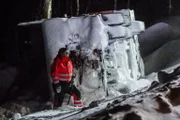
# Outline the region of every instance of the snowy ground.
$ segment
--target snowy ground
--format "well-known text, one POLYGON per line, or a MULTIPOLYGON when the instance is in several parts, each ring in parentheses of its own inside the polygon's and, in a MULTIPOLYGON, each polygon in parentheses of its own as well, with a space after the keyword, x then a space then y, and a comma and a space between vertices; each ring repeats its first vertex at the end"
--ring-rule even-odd
POLYGON ((180 105, 179 101, 180 79, 179 80, 173 81, 170 83, 165 84, 158 87, 154 89, 149 91, 148 92, 146 87, 142 90, 131 94, 118 97, 112 100, 109 100, 101 101, 97 107, 81 110, 83 109, 75 109, 71 107, 67 107, 60 108, 56 110, 43 111, 31 114, 24 117, 20 120, 50 120, 48 119, 55 120, 60 120, 58 119, 67 120, 89 119, 97 120, 102 119, 110 119, 131 120, 129 119, 138 120, 179 120, 180 118, 180 105))
MULTIPOLYGON (((162 85, 155 89, 150 91, 145 91, 148 89, 147 87, 134 93, 117 97, 113 99, 108 98, 100 100, 98 106, 91 108, 86 107, 82 109, 76 109, 72 107, 68 106, 64 106, 56 110, 47 110, 39 112, 35 112, 42 110, 42 109, 38 108, 34 111, 30 111, 34 108, 33 107, 38 105, 32 104, 33 106, 32 108, 27 105, 31 103, 27 103, 23 106, 27 106, 24 111, 24 108, 21 108, 23 112, 27 110, 27 112, 23 114, 20 110, 14 110, 13 113, 18 112, 25 116, 20 120, 49 120, 49 119, 53 120, 64 119, 69 120, 74 119, 72 120, 79 119, 106 119, 135 120, 176 120, 180 119, 179 94, 180 80, 176 80, 171 83, 162 85), (24 115, 28 113, 30 115, 24 115), (29 110, 27 108, 31 108, 29 110)), ((150 74, 140 80, 147 79, 151 82, 155 80, 157 82, 157 71, 162 69, 168 72, 171 72, 173 68, 178 67, 180 62, 179 49, 180 42, 178 40, 167 43, 163 46, 152 54, 145 58, 146 73, 150 74)), ((51 103, 43 103, 49 107, 45 108, 44 109, 47 109, 51 106, 51 103)), ((130 82, 128 85, 132 86, 135 84, 130 82)), ((5 107, 7 108, 8 102, 5 107)), ((38 104, 42 104, 39 101, 38 104)), ((16 108, 15 104, 13 108, 16 108)), ((86 96, 90 96, 89 94, 86 96)), ((6 112, 2 112, 2 114, 6 112)))
MULTIPOLYGON (((79 119, 81 118, 86 119, 89 115, 88 119, 98 119, 102 118, 113 119, 119 118, 121 120, 127 120, 131 118, 139 120, 176 120, 180 119, 179 94, 178 95, 180 84, 180 80, 175 80, 177 81, 174 81, 170 84, 161 85, 161 86, 153 90, 146 92, 138 92, 137 95, 127 95, 105 102, 101 102, 98 107, 96 107, 91 109, 85 110, 81 113, 81 109, 77 110, 76 109, 74 113, 74 108, 70 107, 68 107, 71 111, 73 113, 61 115, 63 114, 61 113, 67 112, 64 108, 62 111, 62 108, 58 110, 48 110, 35 113, 22 117, 27 119, 31 118, 35 119, 36 118, 43 120, 44 119, 50 119, 54 120, 59 119, 68 119, 66 120, 75 119, 79 119), (108 106, 110 107, 106 107, 108 103, 110 103, 108 106)), ((179 66, 178 62, 179 58, 176 58, 174 62, 173 58, 172 61, 167 61, 172 63, 167 67, 164 70, 168 72, 171 72, 173 68, 179 66)), ((175 53, 176 53, 178 48, 172 47, 165 47, 167 46, 176 43, 168 43, 159 50, 164 49, 165 52, 169 50, 166 48, 168 48, 175 53)), ((147 76, 146 75, 146 79, 150 79, 151 81, 156 80, 157 80, 157 75, 155 71, 147 76)), ((155 61, 154 65, 161 61, 159 61, 154 56, 153 59, 149 59, 149 63, 151 61, 155 61)), ((158 50, 151 55, 156 54, 160 51, 158 50)), ((178 45, 180 41, 172 41, 177 43, 178 45)), ((148 89, 147 88, 142 90, 144 91, 148 89)), ((154 66, 154 70, 155 68, 157 66, 154 66)))
MULTIPOLYGON (((108 115, 112 116, 111 115, 118 117, 123 120, 123 116, 127 115, 137 116, 136 113, 140 116, 142 116, 142 120, 170 120, 170 119, 174 120, 179 119, 178 116, 180 114, 178 101, 179 98, 178 93, 177 94, 173 92, 179 92, 179 81, 178 79, 178 84, 174 84, 171 89, 171 86, 167 85, 164 88, 163 86, 156 90, 143 93, 130 97, 129 95, 120 97, 116 101, 122 101, 121 104, 118 102, 118 106, 122 106, 118 108, 117 111, 120 110, 119 115, 114 115, 114 113, 112 113, 108 115), (164 107, 164 105, 168 105, 171 107, 166 107, 165 106, 164 111, 160 111, 164 109, 162 109, 157 108, 162 104, 164 107), (129 104, 132 108, 131 110, 123 111, 121 108, 125 109, 130 108, 128 106, 126 108, 126 104, 129 104), (172 98, 168 98, 167 95, 169 94, 171 93, 175 94, 170 97, 172 98), (164 102, 160 104, 156 102, 157 100, 162 101, 166 101, 164 102), (153 119, 148 118, 149 116, 153 116, 154 118, 150 117, 153 119), (158 97, 159 94, 163 95, 161 96, 163 97, 158 97), (151 104, 146 104, 149 103, 151 104)), ((30 115, 24 116, 26 118, 34 116, 34 119, 38 117, 39 115, 39 119, 41 118, 46 119, 44 118, 50 119, 54 118, 55 119, 59 118, 58 114, 62 112, 67 112, 65 111, 57 110, 53 111, 48 109, 51 109, 51 103, 43 103, 35 101, 27 102, 20 101, 18 100, 20 102, 15 101, 10 103, 7 103, 2 106, 1 105, 1 110, 0 112, 1 116, 0 118, 3 120, 7 120, 6 116, 7 117, 11 117, 14 113, 21 113, 21 115, 24 115, 28 114, 30 115), (42 110, 47 109, 46 111, 38 112, 36 111, 42 110), (33 113, 33 114, 29 114, 29 113, 33 113), (48 107, 43 107, 46 106, 48 107)), ((70 119, 74 118, 79 119, 80 117, 83 118, 87 116, 92 116, 89 118, 93 119, 92 115, 96 115, 94 118, 99 119, 100 115, 97 115, 100 112, 95 113, 94 111, 96 110, 101 112, 105 110, 106 112, 107 108, 106 107, 109 102, 114 102, 112 101, 114 100, 103 103, 102 102, 99 106, 88 111, 86 110, 81 113, 80 114, 69 117, 66 116, 68 115, 62 115, 61 118, 67 117, 68 118, 65 119, 70 119)), ((179 41, 177 40, 167 44, 163 46, 158 50, 151 55, 160 54, 159 50, 164 51, 160 49, 162 49, 166 52, 170 50, 175 54, 179 54, 178 48, 179 41), (169 47, 168 46, 173 44, 178 47, 169 47)), ((167 61, 171 63, 168 67, 164 68, 165 71, 170 72, 172 71, 172 69, 180 65, 178 61, 180 57, 176 56, 176 59, 170 59, 173 61, 167 61)), ((149 63, 154 60, 154 64, 158 64, 161 60, 165 60, 166 56, 163 57, 165 58, 158 59, 155 57, 150 57, 149 60, 147 58, 145 64, 147 64, 147 59, 149 63)), ((156 80, 157 80, 157 76, 156 72, 153 72, 147 76, 146 75, 146 79, 150 79, 151 81, 156 80)), ((77 114, 75 113, 82 111, 80 110, 70 113, 73 114, 77 114)), ((153 69, 157 69, 155 65, 153 69)), ((75 109, 71 108, 71 112, 75 109)))

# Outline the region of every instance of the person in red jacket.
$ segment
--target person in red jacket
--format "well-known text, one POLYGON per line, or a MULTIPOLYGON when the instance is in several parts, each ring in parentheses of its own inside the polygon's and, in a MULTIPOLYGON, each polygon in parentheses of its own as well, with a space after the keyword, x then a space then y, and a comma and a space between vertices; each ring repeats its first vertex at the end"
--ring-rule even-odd
POLYGON ((59 107, 62 106, 63 100, 66 93, 67 93, 73 96, 74 102, 74 106, 77 107, 82 107, 81 94, 79 90, 78 90, 74 84, 72 84, 72 78, 76 76, 73 75, 73 70, 74 68, 72 62, 69 58, 69 53, 66 48, 60 48, 58 53, 56 57, 55 56, 54 61, 51 67, 51 73, 53 89, 55 94, 55 101, 54 105, 55 107, 59 107))

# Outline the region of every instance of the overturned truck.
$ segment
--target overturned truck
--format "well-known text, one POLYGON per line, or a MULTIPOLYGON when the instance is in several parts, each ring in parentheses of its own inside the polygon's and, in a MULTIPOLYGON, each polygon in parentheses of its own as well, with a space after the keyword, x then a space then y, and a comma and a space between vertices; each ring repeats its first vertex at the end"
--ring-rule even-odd
POLYGON ((139 44, 137 35, 144 30, 144 23, 140 21, 136 21, 135 19, 133 10, 121 10, 117 11, 105 11, 91 14, 87 14, 79 17, 63 18, 54 18, 46 20, 18 24, 19 32, 20 43, 24 45, 25 44, 31 46, 33 52, 29 53, 32 54, 31 63, 35 70, 31 69, 32 75, 36 75, 38 70, 42 71, 41 76, 36 78, 40 79, 33 82, 38 86, 42 86, 35 89, 42 92, 39 93, 44 96, 51 96, 52 92, 49 92, 49 95, 43 92, 45 89, 51 91, 51 85, 50 68, 53 61, 58 52, 59 48, 66 47, 71 52, 70 57, 74 65, 75 69, 76 78, 75 79, 75 85, 80 89, 82 96, 83 103, 87 105, 93 101, 115 97, 123 94, 127 94, 132 92, 138 89, 146 86, 150 84, 149 80, 141 79, 144 74, 144 67, 142 59, 139 50, 139 44), (29 30, 25 32, 30 35, 29 40, 23 38, 25 30, 29 30), (46 58, 46 66, 47 67, 43 66, 42 60, 46 58), (35 67, 41 65, 39 70, 35 67), (37 38, 36 36, 42 36, 37 38))

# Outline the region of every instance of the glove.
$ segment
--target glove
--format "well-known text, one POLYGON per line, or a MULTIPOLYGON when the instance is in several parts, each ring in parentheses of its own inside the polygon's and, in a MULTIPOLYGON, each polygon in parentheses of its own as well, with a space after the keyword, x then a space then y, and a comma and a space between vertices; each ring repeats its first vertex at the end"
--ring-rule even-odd
POLYGON ((56 92, 59 93, 61 92, 61 87, 60 84, 57 88, 56 86, 56 92))
POLYGON ((53 86, 54 92, 59 93, 61 92, 61 85, 58 83, 53 83, 53 86))
POLYGON ((75 78, 76 76, 75 72, 72 76, 72 78, 75 78))

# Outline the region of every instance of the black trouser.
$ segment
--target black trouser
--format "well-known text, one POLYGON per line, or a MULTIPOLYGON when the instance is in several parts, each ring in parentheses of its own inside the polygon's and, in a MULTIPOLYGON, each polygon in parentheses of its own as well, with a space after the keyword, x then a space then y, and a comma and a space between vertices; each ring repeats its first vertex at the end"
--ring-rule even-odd
POLYGON ((56 92, 56 88, 54 84, 53 87, 55 94, 55 106, 58 107, 59 107, 62 106, 63 100, 66 93, 70 95, 73 95, 75 101, 76 100, 80 100, 81 98, 81 94, 79 90, 78 90, 74 84, 65 82, 61 82, 57 83, 61 86, 61 92, 59 93, 56 92), (58 106, 56 104, 57 100, 58 102, 58 106))

